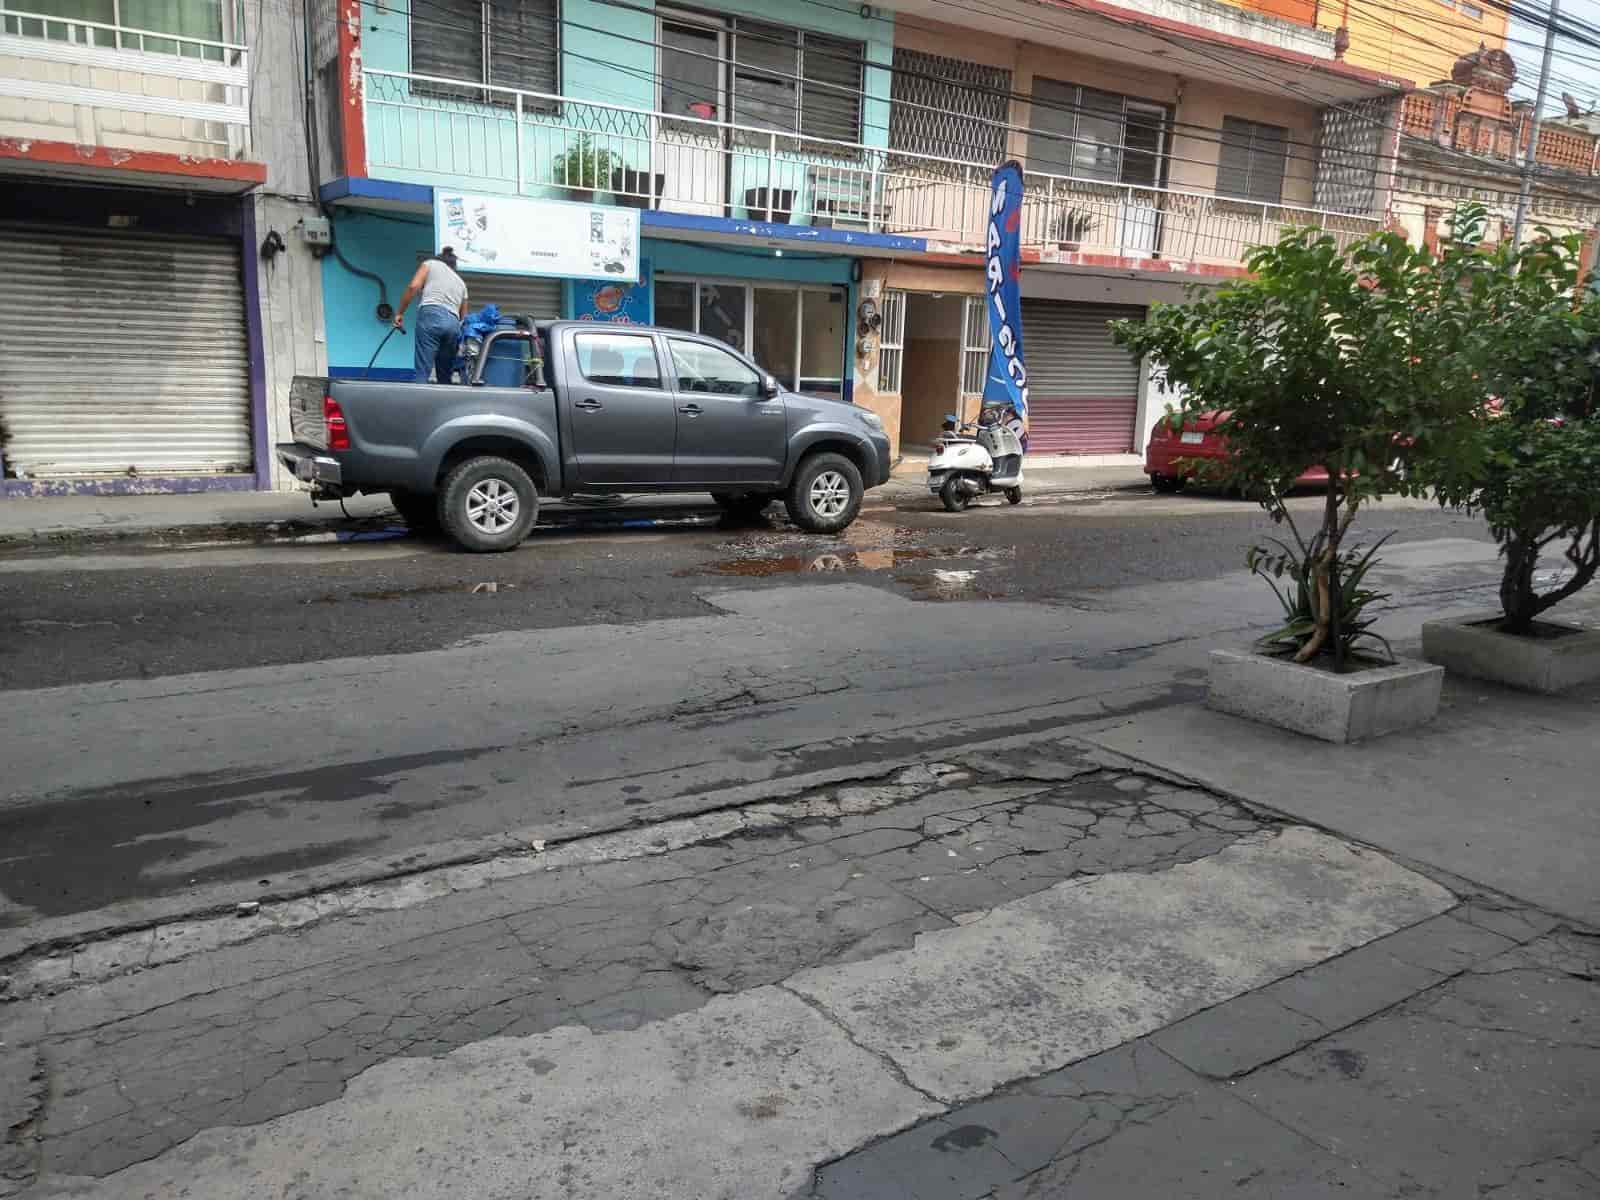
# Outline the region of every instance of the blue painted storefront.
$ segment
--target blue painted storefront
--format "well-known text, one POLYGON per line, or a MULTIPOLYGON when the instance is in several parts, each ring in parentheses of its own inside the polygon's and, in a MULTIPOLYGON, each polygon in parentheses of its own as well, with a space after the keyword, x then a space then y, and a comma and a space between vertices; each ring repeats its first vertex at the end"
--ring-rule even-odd
MULTIPOLYGON (((790 227, 792 247, 779 254, 766 246, 723 246, 647 236, 652 226, 677 231, 683 228, 671 214, 645 213, 641 254, 653 273, 695 277, 847 286, 852 311, 857 297, 851 280, 855 256, 847 252, 867 242, 891 241, 921 248, 921 239, 890 239, 834 231, 841 241, 804 237, 806 230, 790 227), (836 248, 844 253, 820 253, 836 248)), ((340 256, 352 266, 383 278, 383 299, 394 306, 415 269, 418 254, 434 250, 431 211, 387 212, 342 208, 336 210, 335 237, 340 256)), ((324 309, 330 374, 347 376, 363 374, 388 328, 375 314, 381 296, 376 282, 348 270, 337 255, 323 258, 324 309)), ((387 341, 370 371, 375 378, 409 378, 413 353, 409 337, 396 335, 387 341)), ((718 232, 751 232, 749 223, 694 217, 704 228, 718 232)), ((567 283, 563 316, 575 316, 574 287, 567 283)), ((386 194, 385 199, 415 202, 418 192, 386 194)), ((340 181, 345 197, 362 191, 349 186, 353 181, 340 181)), ((845 354, 845 372, 849 380, 853 355, 845 354)))

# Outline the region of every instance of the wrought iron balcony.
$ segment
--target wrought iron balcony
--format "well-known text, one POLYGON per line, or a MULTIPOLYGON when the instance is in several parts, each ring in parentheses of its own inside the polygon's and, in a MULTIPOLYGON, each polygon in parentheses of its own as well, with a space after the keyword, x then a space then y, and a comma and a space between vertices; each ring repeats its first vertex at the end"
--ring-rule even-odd
MULTIPOLYGON (((942 250, 965 251, 983 247, 992 164, 970 163, 687 116, 414 74, 369 70, 363 76, 368 173, 379 177, 532 196, 606 201, 645 209, 823 229, 828 228, 922 237, 942 250)), ((1245 201, 1190 191, 1135 186, 1029 172, 1025 177, 1022 244, 1048 258, 1072 254, 1237 267, 1250 247, 1275 240, 1286 227, 1324 227, 1345 243, 1379 228, 1375 217, 1245 201)))

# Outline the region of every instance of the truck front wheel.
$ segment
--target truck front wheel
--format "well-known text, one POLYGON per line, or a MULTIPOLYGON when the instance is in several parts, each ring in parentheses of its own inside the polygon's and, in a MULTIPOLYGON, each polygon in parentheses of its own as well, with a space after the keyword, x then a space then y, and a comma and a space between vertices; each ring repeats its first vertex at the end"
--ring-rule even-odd
POLYGON ((864 492, 860 471, 851 460, 838 453, 822 452, 805 459, 797 469, 785 497, 786 510, 794 523, 806 531, 817 533, 836 533, 850 525, 859 512, 864 492))
POLYGON ((438 514, 443 529, 458 545, 471 552, 497 552, 513 549, 524 540, 536 522, 539 500, 538 489, 525 469, 513 461, 495 456, 478 456, 461 461, 443 478, 438 495, 438 514))

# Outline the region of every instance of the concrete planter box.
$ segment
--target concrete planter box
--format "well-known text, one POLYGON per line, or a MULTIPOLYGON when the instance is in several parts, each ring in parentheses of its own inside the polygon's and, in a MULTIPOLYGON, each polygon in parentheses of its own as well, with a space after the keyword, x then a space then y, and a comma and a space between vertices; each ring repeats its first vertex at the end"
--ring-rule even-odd
POLYGON ((1207 705, 1212 708, 1336 743, 1356 741, 1427 723, 1437 714, 1444 672, 1440 666, 1402 660, 1394 665, 1380 665, 1343 675, 1321 668, 1297 664, 1288 659, 1248 651, 1216 650, 1211 652, 1207 705))
POLYGON ((1493 627, 1502 615, 1498 613, 1482 613, 1465 617, 1426 622, 1422 627, 1423 657, 1457 674, 1492 681, 1532 692, 1554 694, 1600 678, 1600 632, 1545 619, 1537 624, 1571 631, 1560 636, 1524 637, 1501 633, 1493 627))

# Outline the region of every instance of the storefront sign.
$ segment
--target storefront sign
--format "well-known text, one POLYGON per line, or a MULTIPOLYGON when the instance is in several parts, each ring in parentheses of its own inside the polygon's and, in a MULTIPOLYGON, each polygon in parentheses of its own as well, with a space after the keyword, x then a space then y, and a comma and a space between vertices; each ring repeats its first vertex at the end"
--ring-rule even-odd
POLYGON ((454 247, 461 270, 633 283, 639 279, 640 229, 638 209, 512 197, 480 195, 444 189, 434 189, 435 248, 454 247))
POLYGON ((581 280, 574 283, 574 317, 579 320, 623 324, 650 324, 650 271, 648 261, 642 261, 640 269, 640 280, 636 283, 623 283, 595 280, 581 280))
POLYGON ((983 405, 1009 406, 1013 415, 1007 420, 1026 448, 1028 419, 1028 376, 1023 354, 1020 295, 1020 215, 1022 195, 1022 170, 1015 160, 1004 163, 994 171, 986 238, 986 300, 991 343, 989 361, 982 397, 983 405))

